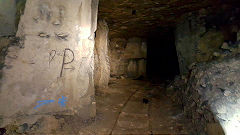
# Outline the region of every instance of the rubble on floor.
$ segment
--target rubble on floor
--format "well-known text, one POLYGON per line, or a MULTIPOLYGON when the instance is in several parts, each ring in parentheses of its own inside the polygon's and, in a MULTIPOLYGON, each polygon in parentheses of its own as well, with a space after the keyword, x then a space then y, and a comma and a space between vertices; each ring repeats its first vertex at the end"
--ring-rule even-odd
POLYGON ((174 102, 183 106, 185 116, 191 119, 194 127, 195 133, 202 134, 206 134, 213 135, 217 134, 221 135, 226 134, 237 135, 240 130, 240 124, 238 120, 239 116, 238 112, 240 112, 239 106, 240 102, 240 84, 239 80, 240 72, 240 56, 237 55, 233 57, 228 57, 221 61, 216 61, 208 63, 203 63, 195 65, 191 72, 188 76, 177 77, 173 83, 168 86, 167 91, 168 94, 174 102), (214 128, 215 132, 212 132, 214 128))

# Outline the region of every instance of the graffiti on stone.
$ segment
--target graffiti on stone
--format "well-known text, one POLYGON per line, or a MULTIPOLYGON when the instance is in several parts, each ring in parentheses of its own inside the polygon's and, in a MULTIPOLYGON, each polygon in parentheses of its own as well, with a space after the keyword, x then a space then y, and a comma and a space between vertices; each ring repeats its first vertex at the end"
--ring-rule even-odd
POLYGON ((52 50, 49 54, 49 66, 50 68, 50 64, 54 58, 56 54, 56 50, 52 50))
MULTIPOLYGON (((39 104, 35 106, 34 109, 36 109, 42 106, 55 102, 55 100, 40 100, 42 101, 37 101, 37 104, 39 104)), ((58 104, 62 107, 66 107, 67 97, 62 96, 62 97, 58 99, 58 104)))
POLYGON ((33 108, 36 109, 44 105, 49 104, 56 101, 52 100, 40 100, 42 101, 37 101, 38 105, 33 108))
MULTIPOLYGON (((62 77, 63 71, 65 69, 70 69, 68 68, 64 68, 64 66, 69 64, 73 62, 74 60, 74 56, 75 58, 74 53, 71 49, 68 48, 67 47, 64 51, 63 59, 61 71, 60 73, 60 77, 62 77), (68 53, 69 51, 72 55, 72 59, 70 61, 66 61, 67 54, 70 54, 68 53)), ((72 69, 73 69, 73 68, 72 67, 72 69)))
MULTIPOLYGON (((62 58, 62 62, 61 66, 60 77, 64 76, 63 75, 63 70, 75 70, 75 67, 71 66, 72 67, 64 67, 67 65, 73 62, 75 57, 75 56, 74 52, 70 49, 69 48, 65 48, 63 52, 63 56, 61 56, 62 58)), ((51 64, 51 63, 54 59, 57 54, 57 51, 55 50, 53 50, 49 52, 49 68, 51 64)))

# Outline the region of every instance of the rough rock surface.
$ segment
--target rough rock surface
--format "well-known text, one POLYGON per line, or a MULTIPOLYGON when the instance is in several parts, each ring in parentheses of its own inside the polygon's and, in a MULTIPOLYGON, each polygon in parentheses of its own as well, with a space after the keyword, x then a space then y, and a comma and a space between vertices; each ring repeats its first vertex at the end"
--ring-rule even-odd
POLYGON ((126 68, 128 63, 127 60, 123 59, 124 52, 127 42, 127 40, 122 38, 114 38, 110 40, 109 52, 110 66, 111 76, 120 76, 125 74, 126 72, 126 68))
POLYGON ((187 0, 184 1, 180 0, 153 0, 155 1, 149 0, 120 0, 116 1, 112 0, 101 0, 99 8, 99 17, 105 19, 109 25, 110 31, 110 37, 123 37, 128 38, 136 36, 140 37, 145 36, 154 29, 160 27, 174 27, 177 22, 181 19, 181 15, 190 12, 199 10, 199 9, 211 6, 212 7, 218 6, 220 4, 224 4, 219 0, 207 0, 199 1, 193 0, 195 1, 187 0))
POLYGON ((125 40, 120 38, 114 38, 110 43, 110 58, 111 72, 111 76, 124 76, 132 78, 137 78, 141 76, 145 76, 146 74, 146 65, 147 51, 147 47, 146 43, 143 39, 135 37, 133 38, 128 39, 128 41, 125 40))
POLYGON ((130 38, 128 41, 128 42, 125 49, 124 58, 127 59, 137 59, 146 58, 147 56, 147 47, 145 43, 146 42, 141 41, 143 40, 139 38, 130 38))
POLYGON ((97 15, 98 0, 28 0, 26 4, 25 12, 21 19, 17 35, 21 38, 21 45, 8 48, 8 53, 5 60, 5 66, 3 69, 3 79, 1 80, 0 95, 0 127, 18 118, 29 116, 33 116, 51 114, 75 114, 84 118, 88 118, 94 116, 96 111, 94 97, 94 83, 93 79, 94 61, 94 33, 96 29, 97 15))
POLYGON ((238 38, 236 34, 240 27, 239 22, 240 18, 233 15, 239 13, 238 9, 232 8, 225 12, 220 10, 216 16, 215 14, 207 15, 201 12, 208 12, 205 10, 200 10, 189 15, 185 15, 185 19, 180 23, 176 26, 175 35, 175 43, 178 56, 180 71, 183 74, 188 72, 194 64, 201 62, 209 62, 213 60, 221 59, 232 54, 236 55, 235 54, 240 52, 238 48, 239 48, 238 43, 234 37, 238 38))
POLYGON ((199 64, 193 69, 189 78, 184 77, 176 79, 174 84, 170 85, 172 86, 168 88, 169 95, 171 95, 172 99, 179 99, 174 102, 182 104, 186 116, 187 116, 191 119, 194 126, 195 132, 199 134, 222 135, 225 133, 227 135, 235 135, 239 134, 240 130, 239 114, 240 96, 239 76, 240 74, 240 56, 236 56, 232 58, 227 58, 221 62, 217 61, 205 64, 199 64))
POLYGON ((109 41, 108 36, 108 27, 106 22, 101 20, 102 21, 98 21, 98 28, 96 32, 96 37, 95 41, 96 41, 94 52, 95 53, 94 78, 95 87, 103 88, 108 86, 108 84, 110 76, 110 68, 108 52, 109 41))
POLYGON ((189 19, 186 19, 180 23, 176 26, 175 37, 175 42, 178 58, 180 73, 184 73, 188 72, 188 66, 195 62, 196 62, 195 53, 196 55, 197 45, 200 38, 199 34, 200 35, 206 31, 205 27, 202 25, 203 23, 195 17, 193 16, 190 17, 185 17, 189 19), (189 21, 187 20, 191 20, 191 22, 189 21))
POLYGON ((15 27, 15 20, 16 8, 16 4, 15 0, 1 0, 0 3, 0 23, 1 21, 0 26, 0 36, 13 35, 14 35, 16 30, 15 27))
MULTIPOLYGON (((185 92, 185 97, 189 97, 185 99, 186 106, 188 111, 196 109, 198 116, 207 116, 208 113, 201 112, 202 110, 206 111, 206 110, 210 111, 214 114, 214 118, 219 121, 222 127, 227 135, 235 135, 239 134, 240 130, 240 120, 239 122, 240 114, 239 116, 240 108, 239 109, 240 101, 240 83, 239 79, 240 73, 240 56, 234 58, 228 59, 220 63, 218 62, 209 63, 208 65, 201 65, 196 68, 192 72, 188 87, 185 92), (189 102, 189 99, 192 99, 196 102, 189 102), (195 103, 195 105, 189 105, 195 103)), ((210 117, 205 117, 207 122, 212 122, 210 117)))

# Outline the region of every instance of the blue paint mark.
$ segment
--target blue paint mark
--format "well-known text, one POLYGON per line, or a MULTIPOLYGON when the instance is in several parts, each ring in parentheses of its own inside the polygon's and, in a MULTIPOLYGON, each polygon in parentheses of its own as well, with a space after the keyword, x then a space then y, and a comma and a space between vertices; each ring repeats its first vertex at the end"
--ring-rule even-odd
POLYGON ((62 96, 62 98, 59 98, 58 103, 58 105, 59 103, 61 107, 65 107, 67 105, 64 103, 68 101, 66 99, 67 97, 62 96))
POLYGON ((52 100, 43 100, 41 101, 37 101, 38 105, 33 108, 36 109, 44 105, 49 104, 56 101, 52 100))

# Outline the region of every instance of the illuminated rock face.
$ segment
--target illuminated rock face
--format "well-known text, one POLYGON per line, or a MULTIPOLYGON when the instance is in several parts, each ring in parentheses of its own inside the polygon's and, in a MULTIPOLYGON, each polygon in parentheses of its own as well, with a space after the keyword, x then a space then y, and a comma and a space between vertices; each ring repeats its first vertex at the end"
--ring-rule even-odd
MULTIPOLYGON (((183 97, 183 104, 185 107, 185 111, 188 116, 192 116, 192 120, 195 126, 193 128, 197 129, 199 133, 205 126, 209 126, 206 128, 212 128, 211 124, 219 122, 226 135, 238 135, 240 131, 240 120, 239 122, 240 114, 240 107, 239 109, 240 101, 240 82, 239 78, 240 74, 240 57, 238 56, 231 59, 227 59, 222 62, 213 62, 206 65, 202 64, 197 66, 192 72, 187 89, 182 93, 183 97)), ((215 131, 216 135, 219 131, 215 131)))
POLYGON ((108 53, 108 46, 109 42, 108 35, 108 27, 106 22, 104 21, 99 21, 98 24, 98 28, 96 34, 96 43, 94 51, 95 55, 95 67, 94 78, 95 86, 98 88, 103 88, 108 86, 108 84, 110 76, 110 69, 108 53))
POLYGON ((1 124, 8 122, 3 118, 14 118, 18 116, 33 115, 58 114, 71 115, 75 114, 86 119, 95 116, 94 85, 93 75, 94 67, 94 33, 96 29, 98 0, 28 0, 26 4, 25 12, 21 19, 17 35, 22 39, 20 47, 10 47, 5 62, 5 67, 3 70, 3 79, 1 80, 0 95, 0 116, 5 121, 1 124))

